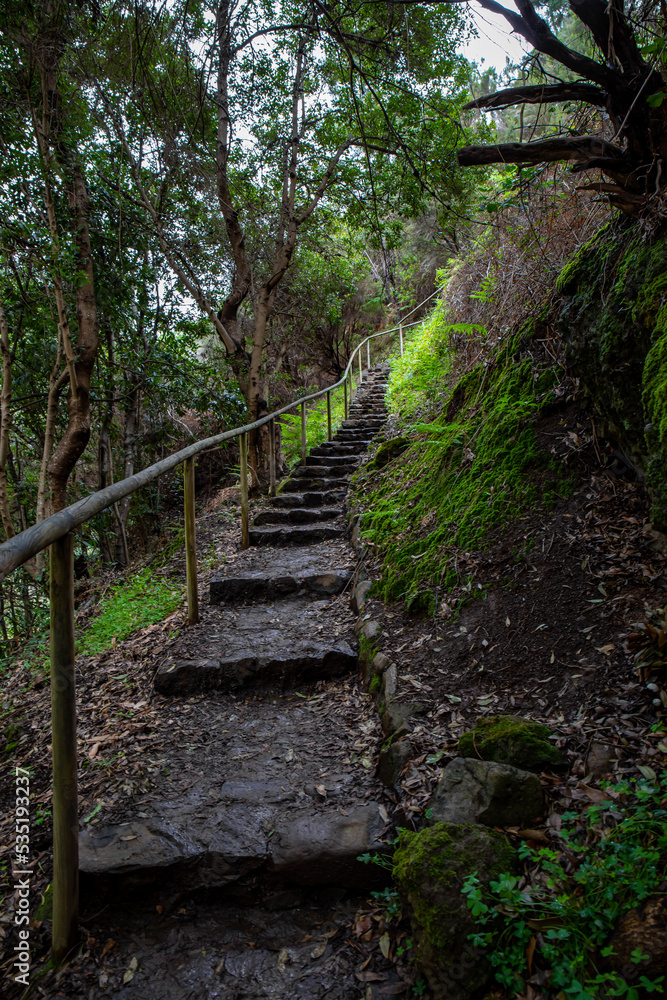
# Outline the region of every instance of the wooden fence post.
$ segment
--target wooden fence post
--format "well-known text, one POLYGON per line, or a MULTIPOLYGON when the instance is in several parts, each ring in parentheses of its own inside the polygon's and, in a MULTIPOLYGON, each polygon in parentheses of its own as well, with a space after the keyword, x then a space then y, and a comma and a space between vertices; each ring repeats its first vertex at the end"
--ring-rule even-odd
POLYGON ((52 927, 52 959, 57 966, 78 943, 79 867, 75 668, 73 534, 69 533, 51 544, 50 561, 50 632, 53 784, 53 908, 52 927))
POLYGON ((359 372, 359 385, 361 385, 363 380, 362 367, 362 356, 361 358, 362 353, 361 348, 358 352, 359 372))
POLYGON ((331 393, 329 389, 326 394, 327 408, 327 440, 330 442, 332 439, 332 423, 331 400, 331 393))
POLYGON ((346 376, 343 387, 344 389, 344 411, 345 419, 348 420, 348 380, 346 376))
POLYGON ((370 339, 368 339, 366 344, 367 354, 367 372, 370 373, 371 364, 370 345, 370 339))
POLYGON ((276 493, 276 434, 275 419, 271 419, 269 423, 269 455, 270 477, 270 495, 275 497, 276 493))
POLYGON ((245 549, 249 548, 249 509, 248 486, 248 442, 247 432, 241 434, 239 439, 240 457, 240 478, 241 500, 242 534, 242 548, 245 549))
POLYGON ((306 404, 302 402, 301 407, 301 465, 304 466, 306 465, 306 411, 306 404))
POLYGON ((193 626, 199 622, 198 583, 197 574, 196 532, 195 519, 195 460, 194 456, 185 460, 184 465, 184 509, 185 531, 186 577, 188 623, 193 626))
POLYGON ((402 326, 399 322, 399 330, 400 350, 400 354, 402 357, 404 352, 403 333, 402 326))

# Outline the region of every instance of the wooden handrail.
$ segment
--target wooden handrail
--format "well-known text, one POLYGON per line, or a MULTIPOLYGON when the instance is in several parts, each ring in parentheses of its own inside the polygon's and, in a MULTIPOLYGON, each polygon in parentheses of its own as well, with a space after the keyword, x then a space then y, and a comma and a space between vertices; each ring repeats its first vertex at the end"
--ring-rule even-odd
MULTIPOLYGON (((395 332, 399 326, 370 335, 353 350, 343 376, 338 382, 294 401, 254 422, 211 436, 185 448, 131 476, 121 480, 78 501, 39 523, 31 526, 0 545, 0 583, 15 569, 68 533, 105 509, 142 488, 186 461, 211 448, 260 428, 281 415, 337 389, 345 384, 356 355, 366 343, 375 338, 395 332)), ((408 326, 420 325, 416 322, 408 326)))
POLYGON ((271 493, 275 493, 276 465, 275 419, 300 406, 302 461, 305 465, 306 429, 306 403, 327 395, 327 436, 331 439, 331 392, 343 386, 345 417, 351 397, 352 365, 358 353, 360 383, 363 378, 361 348, 367 346, 367 363, 370 368, 370 340, 399 330, 401 355, 403 351, 403 321, 398 326, 369 335, 353 350, 342 378, 333 385, 298 399, 256 421, 210 437, 189 446, 135 474, 92 494, 34 525, 0 545, 0 583, 15 569, 50 545, 50 643, 51 665, 54 860, 53 891, 52 956, 55 964, 61 963, 75 947, 78 939, 78 802, 75 677, 73 529, 185 462, 184 481, 186 584, 189 625, 199 622, 195 521, 194 468, 197 454, 240 436, 240 464, 242 547, 249 546, 248 465, 248 434, 269 423, 271 493))

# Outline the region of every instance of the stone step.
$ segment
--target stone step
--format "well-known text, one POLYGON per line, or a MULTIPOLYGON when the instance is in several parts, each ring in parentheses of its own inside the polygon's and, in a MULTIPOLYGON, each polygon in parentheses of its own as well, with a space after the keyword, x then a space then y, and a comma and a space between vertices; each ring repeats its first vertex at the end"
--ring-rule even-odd
MULTIPOLYGON (((349 733, 337 713, 327 711, 322 701, 286 697, 268 701, 198 702, 195 711, 204 723, 191 748, 177 746, 173 736, 166 749, 169 773, 147 799, 129 797, 123 802, 124 822, 117 820, 117 806, 105 805, 79 835, 82 896, 92 904, 91 914, 107 903, 133 893, 168 912, 177 900, 204 899, 211 889, 219 901, 261 902, 266 896, 278 895, 288 886, 328 886, 364 890, 375 887, 380 867, 358 861, 358 855, 387 848, 380 842, 386 826, 379 803, 380 790, 371 769, 342 763, 349 754, 349 733)), ((139 972, 129 995, 172 999, 194 996, 288 997, 293 1000, 327 996, 295 982, 282 972, 268 993, 257 987, 256 975, 240 968, 236 988, 221 989, 220 971, 211 982, 212 992, 193 992, 190 979, 181 993, 157 987, 158 978, 135 991, 139 972)), ((163 918, 174 941, 188 925, 174 915, 163 918)), ((308 955, 316 932, 305 908, 300 936, 308 935, 308 955)), ((267 916, 274 925, 290 916, 282 907, 267 916)), ((265 956, 270 969, 277 968, 277 952, 265 956)), ((206 963, 217 965, 219 957, 208 951, 206 963)), ((339 994, 335 996, 359 996, 359 989, 339 994)), ((189 957, 186 970, 192 974, 194 958, 189 957)), ((163 964, 158 974, 172 980, 163 964)), ((241 935, 248 924, 241 914, 241 935)), ((159 952, 162 964, 170 952, 159 952)))
POLYGON ((332 468, 349 467, 353 468, 356 467, 356 462, 353 463, 354 455, 323 454, 311 455, 306 456, 306 468, 319 468, 323 467, 332 468))
POLYGON ((341 427, 345 430, 359 430, 374 426, 381 426, 385 421, 381 418, 371 418, 362 420, 358 418, 351 418, 343 421, 341 427))
POLYGON ((326 493, 330 491, 345 490, 348 488, 348 480, 339 476, 335 478, 326 477, 307 479, 291 479, 281 485, 281 494, 290 493, 326 493))
POLYGON ((270 524, 305 524, 335 519, 342 514, 342 506, 335 508, 328 507, 314 508, 303 508, 269 509, 260 512, 254 519, 253 526, 260 526, 270 524))
POLYGON ((170 655, 160 666, 154 678, 155 689, 160 694, 181 697, 212 690, 232 692, 244 689, 263 689, 283 691, 298 685, 343 675, 357 668, 357 655, 347 641, 340 639, 334 632, 334 624, 321 616, 329 602, 293 599, 243 607, 237 611, 225 607, 210 606, 204 610, 200 623, 189 628, 170 655))
POLYGON ((319 597, 329 596, 341 593, 351 578, 354 566, 349 551, 333 549, 330 541, 301 548, 282 549, 274 551, 269 548, 251 548, 242 552, 211 580, 209 594, 211 604, 257 600, 273 600, 297 594, 300 590, 319 597))
POLYGON ((327 464, 299 466, 292 471, 292 477, 298 480, 305 479, 335 475, 342 478, 356 471, 357 463, 352 464, 349 461, 332 467, 327 464))
POLYGON ((269 503, 274 507, 281 508, 309 507, 314 508, 339 504, 344 501, 346 493, 344 489, 321 492, 289 493, 282 493, 269 499, 269 503))
POLYGON ((363 452, 364 448, 353 443, 346 444, 337 442, 336 439, 332 441, 313 449, 309 454, 309 457, 321 457, 338 456, 342 457, 349 456, 353 458, 359 455, 363 452))
POLYGON ((281 546, 300 545, 318 542, 328 539, 341 538, 345 533, 343 526, 330 522, 324 522, 316 524, 272 526, 250 528, 249 533, 250 546, 281 546))

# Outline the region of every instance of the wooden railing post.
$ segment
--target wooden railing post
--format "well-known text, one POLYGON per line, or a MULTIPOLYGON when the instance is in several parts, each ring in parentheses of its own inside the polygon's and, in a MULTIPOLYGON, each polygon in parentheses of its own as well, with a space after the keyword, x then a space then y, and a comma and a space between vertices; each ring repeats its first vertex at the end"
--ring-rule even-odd
POLYGON ((362 356, 361 348, 358 352, 359 374, 359 385, 361 385, 363 380, 362 367, 362 356))
POLYGON ((327 440, 330 442, 332 439, 332 423, 331 400, 331 392, 327 391, 326 397, 327 407, 327 440))
POLYGON ((344 389, 344 411, 345 419, 348 420, 348 380, 346 376, 343 387, 344 389))
POLYGON ((403 356, 404 350, 403 335, 403 331, 402 326, 399 322, 399 331, 400 351, 400 355, 403 356))
POLYGON ((188 624, 194 625, 199 622, 198 588, 197 569, 195 510, 195 460, 193 456, 184 461, 184 510, 185 532, 186 573, 187 607, 188 624))
POLYGON ((78 943, 79 869, 75 668, 73 534, 69 533, 52 543, 50 553, 50 629, 53 787, 53 886, 52 959, 57 966, 78 943))
POLYGON ((240 478, 241 500, 242 538, 242 548, 246 549, 250 546, 249 537, 249 507, 248 484, 248 439, 247 432, 241 434, 239 438, 240 458, 240 478))
POLYGON ((275 419, 272 419, 269 424, 269 460, 270 482, 270 495, 275 497, 276 493, 276 434, 275 419))
POLYGON ((307 454, 306 447, 306 404, 302 402, 301 407, 301 465, 305 467, 307 454))
POLYGON ((370 373, 371 364, 370 345, 370 340, 367 340, 366 346, 367 352, 367 372, 370 373))

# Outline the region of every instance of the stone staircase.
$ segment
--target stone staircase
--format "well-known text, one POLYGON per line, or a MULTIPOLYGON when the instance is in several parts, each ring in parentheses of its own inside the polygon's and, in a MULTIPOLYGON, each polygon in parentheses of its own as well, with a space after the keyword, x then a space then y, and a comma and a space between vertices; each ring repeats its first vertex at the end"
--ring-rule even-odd
MULTIPOLYGON (((357 667, 357 648, 349 602, 338 599, 353 577, 356 557, 346 537, 345 500, 349 480, 385 419, 386 366, 371 369, 354 397, 348 417, 332 441, 316 447, 257 515, 250 531, 251 549, 237 552, 210 582, 209 600, 202 608, 201 623, 185 630, 155 675, 154 688, 167 705, 187 705, 210 736, 205 745, 183 748, 165 738, 170 784, 134 807, 135 813, 119 822, 112 816, 86 828, 80 839, 82 887, 96 900, 111 892, 116 899, 134 889, 161 899, 204 890, 255 901, 273 886, 334 886, 361 890, 375 880, 377 868, 359 863, 357 855, 379 847, 388 822, 370 761, 358 761, 359 718, 341 726, 338 684, 357 667), (321 686, 304 694, 297 688, 329 680, 333 690, 321 686)), ((364 723, 371 744, 381 735, 369 713, 364 723)))

